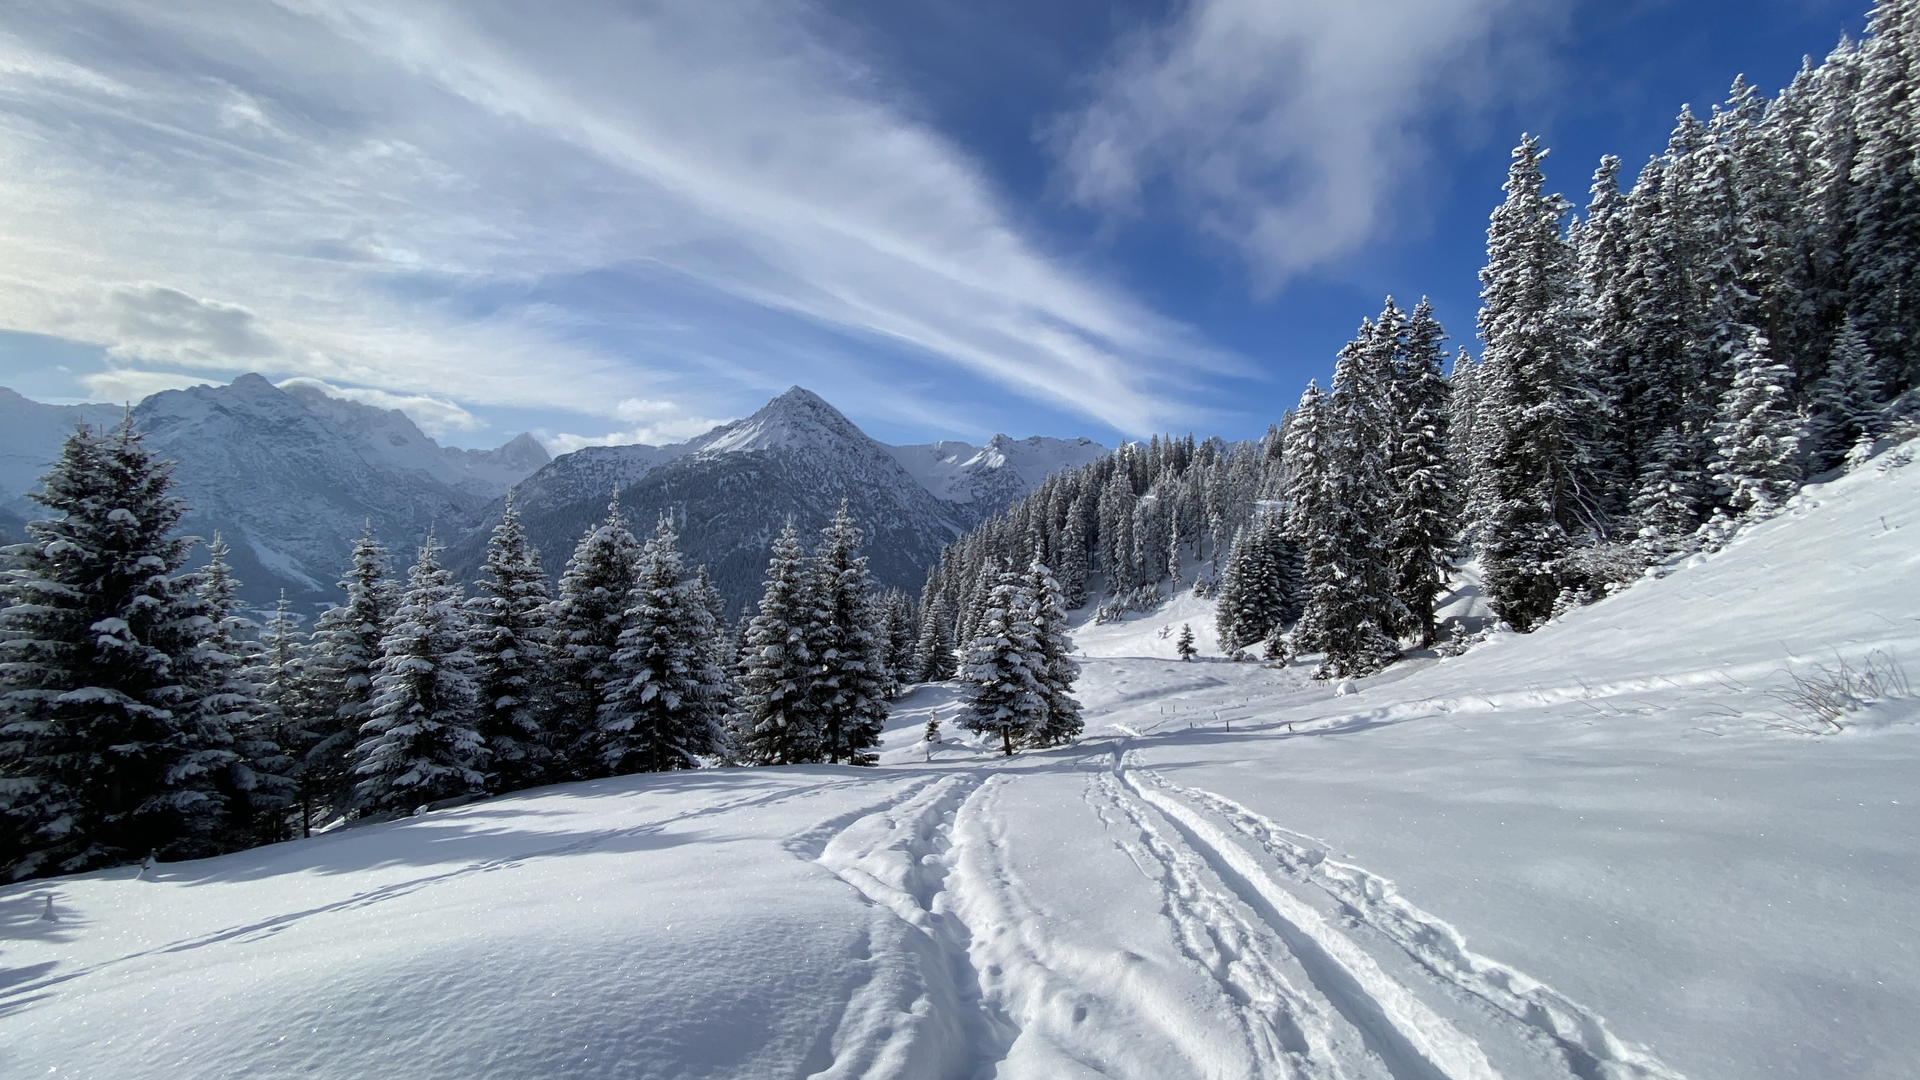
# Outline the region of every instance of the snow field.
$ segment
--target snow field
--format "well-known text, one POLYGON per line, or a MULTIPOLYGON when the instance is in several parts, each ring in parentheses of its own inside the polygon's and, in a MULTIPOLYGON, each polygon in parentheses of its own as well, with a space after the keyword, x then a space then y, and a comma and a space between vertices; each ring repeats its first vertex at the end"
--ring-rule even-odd
POLYGON ((1872 703, 1832 738, 1797 736, 1777 726, 1787 667, 1886 650, 1920 668, 1919 468, 1870 468, 1817 489, 1725 549, 1522 637, 1499 635, 1458 659, 1416 659, 1343 687, 1217 656, 1209 603, 1182 593, 1156 612, 1080 631, 1088 738, 1075 746, 1005 758, 958 733, 952 687, 920 686, 894 709, 878 770, 802 767, 641 776, 551 788, 199 862, 91 874, 0 888, 0 1076, 509 1077, 1315 1078, 1619 1080, 1906 1077, 1919 1054, 1920 946, 1920 701, 1872 703), (1181 622, 1192 623, 1204 656, 1181 664, 1171 650, 1181 622), (930 764, 921 736, 929 715, 944 725, 930 764))

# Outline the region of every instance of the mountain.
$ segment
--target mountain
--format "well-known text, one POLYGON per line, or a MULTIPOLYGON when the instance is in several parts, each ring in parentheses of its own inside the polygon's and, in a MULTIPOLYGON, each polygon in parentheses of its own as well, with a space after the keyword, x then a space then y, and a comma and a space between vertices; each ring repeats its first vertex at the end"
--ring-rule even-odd
MULTIPOLYGON (((33 401, 11 390, 0 386, 0 510, 24 520, 41 509, 25 497, 25 492, 38 489, 38 482, 58 456, 62 442, 80 422, 98 428, 116 426, 125 414, 122 406, 102 404, 59 406, 33 401)), ((0 515, 0 532, 11 526, 4 515, 0 515)))
POLYGON ((544 446, 525 432, 501 447, 486 451, 440 446, 425 434, 400 410, 387 410, 328 394, 317 386, 297 382, 284 389, 310 411, 364 442, 371 450, 396 468, 423 472, 442 483, 484 499, 492 499, 552 460, 544 446))
MULTIPOLYGON (((353 541, 369 522, 403 566, 430 527, 457 538, 473 527, 491 500, 551 460, 543 446, 525 434, 493 451, 441 448, 402 413, 334 398, 310 388, 281 389, 255 373, 223 385, 155 393, 132 410, 133 421, 156 456, 175 462, 176 491, 192 508, 181 528, 194 536, 225 535, 246 601, 269 606, 282 591, 304 610, 332 601, 353 541)), ((125 414, 119 405, 50 406, 0 388, 0 541, 21 538, 24 523, 42 510, 23 496, 34 488, 77 421, 112 428, 125 414)))
MULTIPOLYGON (((176 461, 177 489, 193 509, 184 527, 198 536, 225 535, 248 602, 270 605, 282 589, 304 610, 332 601, 353 540, 369 522, 402 568, 430 527, 438 530, 462 579, 471 580, 509 487, 555 576, 585 527, 601 518, 616 488, 635 531, 645 533, 663 510, 676 514, 691 561, 706 564, 733 606, 756 599, 768 546, 789 514, 809 534, 824 526, 844 497, 867 534, 870 566, 881 583, 916 591, 945 543, 1029 490, 1052 472, 1096 459, 1107 451, 1093 441, 995 436, 983 447, 952 441, 897 447, 877 443, 820 397, 796 386, 749 416, 677 445, 588 447, 555 459, 529 434, 487 451, 441 447, 402 413, 332 396, 302 381, 278 388, 257 374, 223 385, 157 393, 134 408, 132 418, 158 456, 176 461)), ((16 539, 39 508, 25 499, 76 422, 112 427, 125 413, 119 405, 52 406, 0 389, 0 543, 16 539)))
MULTIPOLYGON (((675 447, 594 447, 561 456, 514 488, 516 504, 551 573, 557 574, 585 529, 603 518, 615 487, 629 525, 643 537, 662 513, 673 513, 690 562, 705 565, 733 609, 757 599, 769 545, 789 516, 810 536, 825 526, 844 498, 867 538, 866 551, 874 577, 882 584, 916 591, 943 548, 972 518, 936 496, 902 466, 890 448, 874 441, 818 395, 795 386, 750 416, 675 447)), ((452 565, 469 578, 481 564, 489 527, 499 519, 500 503, 487 512, 485 523, 450 553, 452 565)))
POLYGON ((451 539, 471 530, 489 501, 515 478, 509 462, 527 451, 519 441, 476 460, 457 450, 451 455, 418 431, 403 414, 281 389, 258 375, 245 375, 225 387, 205 386, 153 394, 133 410, 134 422, 157 457, 175 461, 176 492, 192 507, 182 529, 203 537, 219 530, 233 549, 232 560, 248 601, 265 606, 282 590, 303 608, 334 601, 338 576, 347 563, 353 541, 368 523, 403 566, 430 528, 451 539))
POLYGON ((1107 448, 1086 438, 1068 440, 1036 436, 1019 441, 998 433, 982 448, 958 440, 888 448, 894 457, 923 487, 944 501, 964 505, 978 521, 998 511, 1039 485, 1048 475, 1094 462, 1108 454, 1107 448))

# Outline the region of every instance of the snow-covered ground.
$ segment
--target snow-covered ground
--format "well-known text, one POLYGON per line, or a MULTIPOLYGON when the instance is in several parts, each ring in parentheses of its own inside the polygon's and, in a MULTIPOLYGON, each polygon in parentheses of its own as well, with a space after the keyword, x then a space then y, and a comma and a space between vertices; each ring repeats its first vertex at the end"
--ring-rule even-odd
POLYGON ((1502 635, 1453 660, 1415 659, 1349 687, 1217 657, 1209 603, 1182 595, 1156 613, 1081 631, 1088 733, 1078 746, 1002 759, 957 738, 952 689, 923 686, 898 706, 881 768, 730 769, 569 785, 211 860, 59 879, 0 889, 0 1075, 103 1077, 1191 1077, 1594 1078, 1911 1077, 1920 1054, 1920 701, 1891 699, 1851 715, 1845 732, 1817 739, 1782 729, 1787 669, 1886 649, 1920 670, 1920 466, 1868 470, 1818 489, 1725 549, 1523 637, 1502 635), (1173 658, 1180 623, 1191 623, 1205 651, 1191 664, 1173 658), (949 723, 931 756, 919 736, 930 715, 949 723))

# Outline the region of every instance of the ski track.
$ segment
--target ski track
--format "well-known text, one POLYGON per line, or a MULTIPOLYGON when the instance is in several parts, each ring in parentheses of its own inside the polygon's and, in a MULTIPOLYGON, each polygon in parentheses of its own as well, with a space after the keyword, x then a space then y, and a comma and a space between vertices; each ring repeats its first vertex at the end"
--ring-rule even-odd
MULTIPOLYGON (((1176 784, 1123 758, 1117 772, 1142 797, 1180 823, 1198 848, 1212 849, 1228 867, 1272 902, 1283 896, 1300 906, 1241 848, 1192 808, 1199 806, 1254 843, 1290 877, 1317 886, 1341 905, 1343 912, 1394 942, 1425 970, 1551 1040, 1562 1051, 1571 1072, 1584 1080, 1680 1080, 1680 1076, 1644 1049, 1627 1045, 1610 1031, 1601 1017, 1525 973, 1472 951, 1456 928, 1404 899, 1390 881, 1360 867, 1328 858, 1323 843, 1286 829, 1225 796, 1176 784)), ((1276 912, 1290 921, 1299 912, 1298 928, 1326 948, 1328 958, 1348 967, 1363 988, 1381 1002, 1381 1014, 1393 1019, 1393 987, 1380 994, 1372 977, 1387 978, 1368 957, 1310 908, 1292 907, 1275 901, 1276 912)), ((1413 1009, 1404 1014, 1410 1043, 1435 1033, 1430 1022, 1439 1020, 1413 1009)), ((1431 1045, 1443 1050, 1451 1037, 1441 1031, 1431 1045)))
POLYGON ((871 978, 851 995, 820 1067, 807 1073, 821 1080, 989 1076, 1017 1035, 1017 1028, 988 998, 982 976, 972 962, 973 930, 951 908, 953 828, 962 807, 980 795, 981 777, 968 772, 937 777, 913 784, 877 804, 834 818, 787 841, 788 851, 819 864, 857 891, 879 913, 867 938, 871 978))
POLYGON ((1088 801, 1108 829, 1136 835, 1138 841, 1114 840, 1163 892, 1162 916, 1172 924, 1180 953, 1211 976, 1234 1004, 1257 1075, 1311 1078, 1343 1078, 1350 1074, 1337 1063, 1369 1055, 1321 1004, 1294 986, 1282 970, 1283 959, 1271 955, 1271 933, 1243 919, 1233 899, 1209 887, 1201 861, 1166 837, 1143 804, 1130 798, 1110 771, 1097 774, 1089 783, 1088 801))

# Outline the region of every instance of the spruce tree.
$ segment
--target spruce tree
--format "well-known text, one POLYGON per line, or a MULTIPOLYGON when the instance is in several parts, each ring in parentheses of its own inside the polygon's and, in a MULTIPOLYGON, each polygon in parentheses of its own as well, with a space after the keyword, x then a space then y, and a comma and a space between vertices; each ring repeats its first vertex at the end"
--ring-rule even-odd
POLYGON ((1078 737, 1084 726, 1078 702, 1071 693, 1079 674, 1079 666, 1071 657, 1072 645, 1060 587, 1047 566, 1036 557, 1030 564, 1021 585, 1036 652, 1031 666, 1046 713, 1031 741, 1043 746, 1065 745, 1078 737))
POLYGON ((1577 349, 1572 252, 1560 229, 1568 208, 1564 199, 1546 192, 1540 163, 1545 154, 1530 135, 1515 149, 1503 205, 1494 212, 1488 231, 1488 264, 1481 274, 1483 304, 1478 322, 1485 347, 1478 372, 1477 465, 1476 532, 1484 578, 1495 613, 1518 631, 1531 630, 1550 615, 1561 590, 1561 562, 1582 527, 1572 467, 1578 451, 1570 435, 1573 366, 1577 349))
POLYGON ((352 550, 350 567, 338 584, 346 595, 346 603, 330 608, 319 616, 309 642, 313 738, 299 761, 301 787, 314 811, 323 817, 345 813, 352 807, 357 779, 352 772, 354 748, 371 710, 374 678, 382 658, 382 643, 397 602, 386 550, 374 536, 369 522, 352 550))
POLYGON ((510 491, 500 524, 493 529, 475 595, 466 604, 479 707, 478 728, 490 755, 489 790, 497 792, 517 790, 545 782, 550 772, 551 747, 545 731, 540 700, 547 648, 551 597, 538 552, 528 540, 510 491))
POLYGON ((639 554, 615 652, 610 659, 594 745, 599 771, 609 775, 697 768, 703 758, 722 753, 727 745, 722 723, 727 702, 726 674, 714 664, 713 636, 720 631, 693 582, 687 579, 671 517, 664 514, 639 554))
POLYGON ((52 515, 27 525, 28 541, 6 549, 10 566, 0 586, 0 836, 8 846, 0 855, 13 877, 72 872, 134 860, 157 850, 163 857, 203 855, 217 846, 225 809, 213 779, 234 761, 227 734, 203 712, 195 655, 214 622, 212 608, 194 591, 194 576, 180 573, 193 541, 172 534, 186 507, 171 492, 171 465, 152 460, 128 417, 118 432, 103 439, 82 426, 67 439, 41 490, 29 495, 52 515))
POLYGON ((1004 755, 1038 737, 1045 727, 1048 710, 1040 673, 1040 650, 1031 616, 1031 599, 1024 590, 1020 573, 1009 571, 1002 574, 990 594, 989 605, 975 638, 969 643, 961 677, 965 685, 966 710, 959 724, 967 730, 999 739, 1004 755))
POLYGON ((1835 339, 1826 373, 1815 384, 1809 398, 1811 452, 1819 469, 1828 469, 1840 464, 1863 437, 1871 441, 1884 434, 1885 420, 1881 399, 1883 391, 1866 338, 1849 320, 1835 339))
POLYGON ((958 672, 958 660, 956 659, 952 608, 944 594, 935 594, 930 601, 922 605, 919 636, 916 646, 916 661, 919 666, 919 680, 929 682, 945 681, 955 678, 958 672))
POLYGON ((287 774, 292 783, 288 798, 294 825, 303 837, 309 834, 323 805, 324 792, 316 789, 307 772, 310 750, 321 737, 316 728, 318 710, 308 651, 308 635, 301 632, 283 589, 267 624, 248 676, 258 688, 264 719, 270 726, 271 740, 287 754, 287 774))
POLYGON ((1378 322, 1363 326, 1360 336, 1342 351, 1336 366, 1333 391, 1326 400, 1325 488, 1320 527, 1328 534, 1322 546, 1333 562, 1326 569, 1332 585, 1310 594, 1306 601, 1325 656, 1315 676, 1321 678, 1362 676, 1376 671, 1399 655, 1395 631, 1407 623, 1407 614, 1396 593, 1389 543, 1394 492, 1389 460, 1391 383, 1403 323, 1390 299, 1378 322))
POLYGON ((588 529, 565 567, 552 610, 548 644, 551 711, 547 723, 557 777, 579 779, 605 775, 592 746, 613 656, 622 628, 640 546, 621 516, 616 490, 605 521, 588 529))
POLYGON ((1183 624, 1181 632, 1176 641, 1176 651, 1179 659, 1185 662, 1190 662, 1197 652, 1194 642, 1194 635, 1190 624, 1183 624))
POLYGON ((856 554, 863 538, 844 504, 824 531, 811 564, 812 582, 807 592, 812 607, 807 627, 808 651, 815 670, 810 685, 812 707, 819 718, 822 747, 827 762, 869 765, 877 760, 871 748, 877 746, 887 713, 884 645, 875 623, 867 558, 856 554))
POLYGON ((408 583, 382 640, 381 658, 373 682, 374 700, 355 749, 356 799, 361 810, 407 811, 435 800, 484 792, 488 750, 478 727, 479 710, 467 624, 458 586, 440 563, 441 546, 430 533, 408 575, 408 583))
POLYGON ((743 636, 741 690, 738 706, 729 723, 734 749, 740 760, 757 765, 781 765, 818 761, 823 757, 821 725, 810 690, 814 669, 806 630, 813 607, 808 591, 813 583, 795 525, 790 517, 772 547, 760 603, 743 636))
POLYGON ((1404 347, 1399 351, 1393 373, 1390 462, 1391 499, 1387 542, 1395 595, 1410 616, 1403 630, 1418 635, 1422 648, 1432 644, 1435 636, 1435 601, 1444 587, 1456 528, 1454 478, 1448 454, 1449 418, 1448 384, 1442 376, 1444 330, 1433 316, 1430 303, 1423 298, 1408 321, 1404 347))
POLYGON ((1726 492, 1724 504, 1735 514, 1765 515, 1793 494, 1799 482, 1797 419, 1791 408, 1785 384, 1791 372, 1770 358, 1767 339, 1755 331, 1735 358, 1734 382, 1723 398, 1720 421, 1713 437, 1718 452, 1714 464, 1714 479, 1726 492))
POLYGON ((194 652, 196 681, 199 685, 197 723, 202 731, 221 736, 232 755, 225 768, 213 773, 214 785, 225 805, 224 844, 230 846, 278 841, 288 836, 288 809, 293 800, 295 764, 280 744, 278 716, 263 700, 254 676, 261 648, 257 638, 258 625, 244 615, 237 595, 239 586, 226 559, 231 551, 217 532, 208 546, 208 563, 198 572, 195 590, 206 604, 211 625, 194 652))

